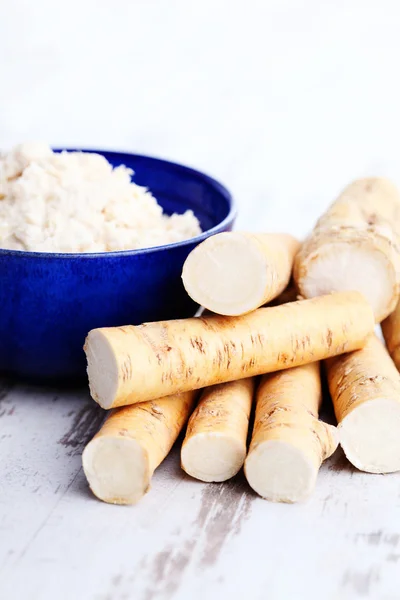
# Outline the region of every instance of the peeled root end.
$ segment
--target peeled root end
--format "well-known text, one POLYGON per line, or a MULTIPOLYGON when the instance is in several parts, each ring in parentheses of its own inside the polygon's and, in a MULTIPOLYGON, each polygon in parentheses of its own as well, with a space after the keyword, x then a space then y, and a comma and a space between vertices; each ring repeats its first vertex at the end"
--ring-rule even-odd
POLYGON ((230 316, 234 316, 244 314, 259 307, 263 302, 268 279, 268 268, 265 263, 265 259, 255 245, 240 233, 223 233, 208 239, 195 249, 189 256, 184 265, 182 275, 183 282, 187 292, 196 302, 215 313, 230 316))
POLYGON ((301 294, 309 298, 340 291, 347 291, 356 290, 363 294, 373 308, 377 323, 389 314, 395 308, 397 295, 397 286, 395 270, 383 253, 370 246, 345 243, 332 243, 320 248, 317 255, 311 255, 303 267, 305 274, 298 282, 301 294))
POLYGON ((242 466, 246 455, 246 449, 245 445, 235 438, 229 437, 219 433, 201 433, 192 436, 186 440, 182 448, 181 455, 182 467, 186 473, 195 478, 205 482, 223 482, 235 476, 242 466))
POLYGON ((145 494, 149 485, 149 478, 147 457, 139 444, 134 439, 124 439, 116 437, 100 437, 92 440, 85 448, 82 458, 84 471, 92 491, 100 499, 108 503, 117 504, 134 504, 145 494))
POLYGON ((90 392, 93 399, 104 409, 110 409, 117 394, 118 382, 118 368, 114 352, 107 338, 101 330, 96 329, 89 332, 85 345, 85 349, 87 360, 87 370, 89 381, 90 392))
POLYGON ((301 450, 284 441, 276 440, 269 440, 259 444, 248 456, 245 463, 245 473, 249 484, 257 494, 270 501, 292 503, 304 501, 309 497, 314 488, 317 474, 317 470, 301 450))
POLYGON ((400 403, 397 399, 383 398, 378 398, 366 402, 360 405, 347 415, 341 422, 338 427, 340 443, 349 461, 359 470, 372 473, 390 473, 400 470, 400 403))

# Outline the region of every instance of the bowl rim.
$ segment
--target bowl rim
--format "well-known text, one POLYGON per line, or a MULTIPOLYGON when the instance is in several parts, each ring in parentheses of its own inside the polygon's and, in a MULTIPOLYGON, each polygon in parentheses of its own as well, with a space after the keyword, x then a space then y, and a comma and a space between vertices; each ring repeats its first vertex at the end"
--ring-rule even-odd
POLYGON ((229 209, 227 216, 215 226, 202 232, 197 236, 177 242, 144 248, 112 251, 96 252, 46 252, 6 249, 0 248, 0 257, 5 256, 13 256, 35 258, 50 258, 61 259, 110 257, 137 255, 143 255, 156 252, 160 252, 168 249, 178 248, 187 245, 200 243, 212 235, 218 233, 234 221, 237 216, 237 206, 230 191, 216 179, 198 170, 179 163, 148 155, 134 153, 123 151, 94 148, 76 148, 64 147, 62 148, 51 148, 56 152, 66 151, 67 152, 76 152, 95 153, 103 155, 116 155, 133 157, 139 159, 150 160, 151 162, 158 163, 171 167, 175 170, 180 170, 201 180, 216 190, 219 194, 223 196, 227 202, 229 209))

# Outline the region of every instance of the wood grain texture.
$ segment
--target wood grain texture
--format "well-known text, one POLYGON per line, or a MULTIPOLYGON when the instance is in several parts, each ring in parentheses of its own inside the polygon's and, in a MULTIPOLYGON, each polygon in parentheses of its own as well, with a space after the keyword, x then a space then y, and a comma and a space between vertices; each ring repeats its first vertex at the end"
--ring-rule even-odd
POLYGON ((151 489, 139 505, 132 507, 114 507, 97 501, 89 492, 81 467, 78 445, 70 442, 72 427, 79 425, 83 441, 91 436, 100 414, 88 412, 88 392, 70 392, 55 396, 53 392, 15 385, 2 400, 0 451, 2 466, 0 477, 0 598, 20 600, 28 589, 28 600, 86 598, 90 600, 120 600, 125 599, 162 600, 228 596, 237 599, 247 595, 250 581, 253 597, 262 600, 266 589, 273 600, 292 598, 392 598, 400 563, 400 475, 377 476, 360 473, 351 467, 339 451, 322 468, 315 495, 304 505, 276 505, 264 501, 251 492, 241 474, 226 484, 203 484, 187 477, 179 467, 178 447, 156 472, 151 489))
MULTIPOLYGON (((27 139, 44 139, 56 146, 106 147, 150 154, 189 164, 221 179, 232 191, 241 211, 237 229, 285 231, 302 238, 341 189, 355 177, 383 175, 400 184, 400 135, 398 70, 400 10, 397 0, 317 2, 204 0, 200 3, 120 0, 108 2, 70 0, 66 11, 50 0, 0 2, 1 87, 0 102, 0 144, 3 149, 27 139)), ((350 467, 340 451, 323 465, 314 495, 306 505, 274 505, 259 499, 245 486, 241 475, 226 485, 203 484, 187 477, 180 469, 177 449, 155 473, 151 490, 137 507, 114 507, 99 502, 90 494, 81 467, 80 450, 99 425, 103 414, 90 404, 87 392, 67 392, 0 383, 0 600, 246 600, 400 600, 400 474, 384 476, 363 474, 350 467)))

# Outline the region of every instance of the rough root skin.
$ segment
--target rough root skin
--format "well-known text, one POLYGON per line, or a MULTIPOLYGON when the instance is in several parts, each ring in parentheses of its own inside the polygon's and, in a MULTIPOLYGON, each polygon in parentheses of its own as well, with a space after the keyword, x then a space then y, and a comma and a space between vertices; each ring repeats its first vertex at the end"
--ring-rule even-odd
POLYGON ((396 307, 393 313, 388 316, 382 323, 382 332, 390 355, 398 370, 400 370, 400 301, 396 307))
POLYGON ((306 500, 314 489, 316 478, 322 461, 332 455, 338 446, 336 429, 318 419, 318 413, 321 400, 321 387, 319 363, 312 363, 307 365, 263 377, 256 395, 256 410, 253 434, 245 466, 245 473, 250 486, 261 496, 271 501, 296 502, 306 500))
POLYGON ((340 442, 349 461, 357 468, 363 471, 375 473, 387 473, 400 470, 400 375, 384 346, 376 336, 372 335, 364 349, 338 357, 326 360, 327 377, 337 419, 340 442))
POLYGON ((98 329, 89 333, 86 347, 90 385, 94 399, 107 408, 135 403, 228 381, 232 381, 308 363, 363 347, 374 326, 372 308, 358 292, 347 292, 291 303, 276 307, 263 308, 241 317, 212 316, 123 327, 98 329), (96 363, 96 356, 102 355, 103 344, 112 349, 113 358, 108 364, 96 363), (112 393, 104 394, 104 381, 113 383, 107 387, 112 393), (89 352, 92 342, 96 346, 89 352))
POLYGON ((181 455, 182 468, 191 476, 206 482, 220 482, 225 481, 236 475, 243 465, 246 455, 246 445, 250 414, 254 390, 254 379, 250 378, 233 382, 216 385, 205 389, 202 394, 197 407, 190 417, 184 442, 182 446, 181 455))
POLYGON ((330 292, 356 289, 364 294, 374 308, 376 321, 380 322, 394 310, 400 293, 400 195, 395 186, 388 180, 381 178, 369 178, 356 181, 349 185, 321 218, 296 257, 294 265, 294 279, 301 295, 307 297, 330 292))
POLYGON ((100 430, 85 448, 82 458, 84 471, 93 493, 103 501, 116 504, 129 504, 136 503, 148 489, 153 472, 166 457, 186 422, 194 405, 196 392, 191 391, 182 394, 178 394, 157 400, 113 410, 100 430))

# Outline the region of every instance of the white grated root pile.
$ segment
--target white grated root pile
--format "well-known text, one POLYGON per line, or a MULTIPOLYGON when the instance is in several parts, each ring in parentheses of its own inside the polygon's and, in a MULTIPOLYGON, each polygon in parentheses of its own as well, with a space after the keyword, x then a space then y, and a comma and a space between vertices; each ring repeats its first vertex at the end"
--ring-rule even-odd
POLYGON ((16 147, 8 153, 0 155, 0 248, 17 250, 47 252, 103 252, 151 247, 186 240, 201 233, 199 222, 191 210, 182 214, 164 215, 161 207, 149 191, 131 181, 132 170, 124 166, 113 167, 103 156, 95 153, 69 152, 55 153, 45 143, 26 143, 16 147))

